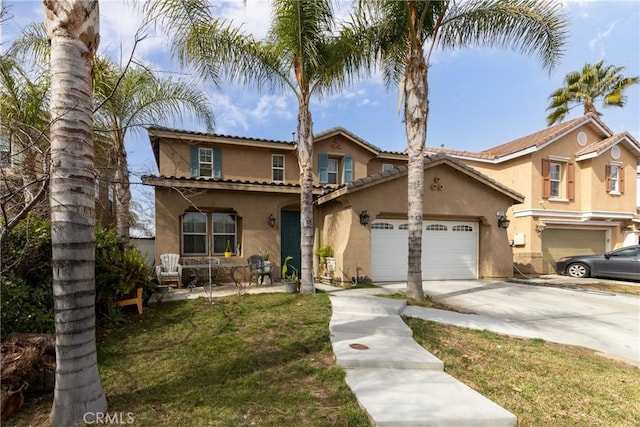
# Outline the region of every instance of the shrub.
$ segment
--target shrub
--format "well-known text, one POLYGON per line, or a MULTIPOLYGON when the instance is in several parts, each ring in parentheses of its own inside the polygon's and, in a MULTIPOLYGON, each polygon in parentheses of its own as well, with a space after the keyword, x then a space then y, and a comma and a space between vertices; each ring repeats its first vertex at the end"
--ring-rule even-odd
MULTIPOLYGON (((52 286, 51 243, 50 222, 46 220, 38 220, 28 217, 14 228, 3 243, 0 262, 2 268, 0 276, 2 338, 12 332, 49 332, 54 331, 52 286)), ((106 312, 106 303, 109 297, 118 298, 140 286, 146 289, 147 293, 154 289, 150 269, 145 263, 144 255, 136 248, 127 248, 114 231, 96 227, 96 306, 99 311, 106 312)))
POLYGON ((104 247, 96 252, 96 303, 102 306, 106 305, 109 297, 116 299, 122 298, 133 293, 138 287, 142 287, 146 292, 152 291, 155 285, 152 280, 152 272, 145 262, 145 257, 137 248, 133 247, 120 248, 116 247, 104 247))
POLYGON ((0 292, 2 296, 0 303, 1 338, 4 339, 9 333, 17 331, 22 332, 37 332, 44 333, 53 332, 54 328, 52 286, 30 286, 23 280, 19 278, 2 276, 0 280, 0 292))

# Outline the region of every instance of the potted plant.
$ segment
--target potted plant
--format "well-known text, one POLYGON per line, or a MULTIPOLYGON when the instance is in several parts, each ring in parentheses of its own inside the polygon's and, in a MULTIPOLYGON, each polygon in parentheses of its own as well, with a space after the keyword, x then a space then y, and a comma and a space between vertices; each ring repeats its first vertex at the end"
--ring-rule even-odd
POLYGON ((297 269, 291 264, 293 257, 289 254, 285 259, 282 265, 281 269, 281 273, 282 277, 285 282, 285 288, 287 293, 294 293, 298 291, 299 278, 297 273, 297 269))
POLYGON ((232 250, 230 242, 230 240, 227 240, 226 244, 226 248, 224 254, 224 256, 228 258, 232 256, 233 253, 232 250))
POLYGON ((324 245, 317 249, 316 253, 319 257, 319 261, 320 273, 321 276, 326 276, 327 270, 327 258, 333 257, 333 251, 331 245, 324 245))
POLYGON ((262 257, 263 261, 263 268, 264 272, 271 272, 271 266, 270 255, 267 249, 263 248, 262 247, 259 251, 259 255, 262 257))
POLYGON ((319 248, 316 252, 320 259, 320 263, 321 277, 325 277, 332 278, 335 271, 335 258, 333 258, 333 248, 329 245, 324 245, 319 248))

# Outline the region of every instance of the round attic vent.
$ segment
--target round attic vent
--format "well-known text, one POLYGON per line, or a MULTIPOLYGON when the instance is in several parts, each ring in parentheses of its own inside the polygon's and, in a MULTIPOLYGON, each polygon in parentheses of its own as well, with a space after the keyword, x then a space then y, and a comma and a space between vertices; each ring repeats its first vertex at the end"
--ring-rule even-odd
POLYGON ((581 131, 577 135, 577 141, 578 145, 583 147, 586 145, 587 141, 587 137, 586 133, 581 131))
POLYGON ((615 145, 615 146, 611 148, 611 157, 615 160, 619 159, 621 154, 620 147, 617 145, 615 145))

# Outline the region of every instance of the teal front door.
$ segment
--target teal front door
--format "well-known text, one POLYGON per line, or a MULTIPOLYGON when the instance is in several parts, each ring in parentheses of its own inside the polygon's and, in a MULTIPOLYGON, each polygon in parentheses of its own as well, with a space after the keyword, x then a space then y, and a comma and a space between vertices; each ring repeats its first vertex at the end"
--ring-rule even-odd
POLYGON ((295 267, 299 276, 300 272, 301 258, 300 242, 301 238, 300 221, 300 213, 292 211, 281 211, 281 259, 284 263, 285 258, 290 255, 294 259, 289 263, 295 267))

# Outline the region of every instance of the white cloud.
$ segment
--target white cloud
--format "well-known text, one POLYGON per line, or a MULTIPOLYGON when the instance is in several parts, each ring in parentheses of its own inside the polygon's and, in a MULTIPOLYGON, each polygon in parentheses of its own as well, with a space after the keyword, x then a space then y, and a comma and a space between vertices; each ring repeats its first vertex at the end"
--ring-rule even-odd
POLYGON ((600 57, 604 57, 606 53, 604 41, 611 36, 615 28, 620 21, 621 20, 617 20, 610 23, 606 30, 600 32, 593 38, 589 40, 588 44, 589 48, 593 51, 598 50, 600 51, 600 57))
POLYGON ((211 94, 210 98, 216 121, 216 133, 225 134, 232 134, 237 133, 239 129, 246 131, 248 130, 248 126, 247 113, 240 107, 234 104, 229 96, 221 94, 211 94))
POLYGON ((274 116, 283 119, 291 119, 295 117, 292 112, 292 108, 287 105, 286 96, 265 95, 260 97, 256 106, 249 113, 250 116, 260 122, 266 122, 269 118, 274 116))

